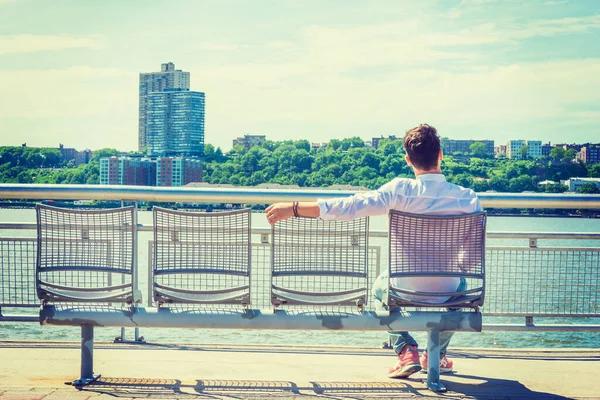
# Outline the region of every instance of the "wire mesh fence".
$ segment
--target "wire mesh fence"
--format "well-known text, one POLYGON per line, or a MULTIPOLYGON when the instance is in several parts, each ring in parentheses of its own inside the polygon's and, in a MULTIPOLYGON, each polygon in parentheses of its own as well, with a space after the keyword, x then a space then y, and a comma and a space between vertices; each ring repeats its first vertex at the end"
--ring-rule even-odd
POLYGON ((40 302, 36 294, 35 274, 37 245, 37 239, 33 238, 0 238, 0 306, 7 307, 34 307, 39 306, 40 302))
POLYGON ((486 315, 543 316, 600 316, 600 297, 598 289, 600 285, 600 248, 533 248, 511 247, 494 247, 487 250, 487 271, 486 302, 483 309, 486 315))
MULTIPOLYGON (((515 316, 592 317, 600 317, 600 249, 596 247, 568 247, 548 246, 536 248, 524 247, 505 247, 496 246, 486 248, 486 295, 483 309, 484 315, 515 316)), ((34 238, 5 238, 0 238, 0 308, 15 307, 39 306, 40 301, 37 297, 35 287, 35 269, 37 244, 34 238)), ((251 283, 251 293, 250 306, 254 308, 270 308, 271 238, 252 234, 251 283)), ((373 309, 370 291, 372 281, 387 264, 386 247, 370 244, 368 248, 368 273, 369 279, 366 309, 373 309)), ((139 270, 140 282, 148 282, 148 269, 139 270)), ((151 291, 147 289, 143 294, 149 305, 153 305, 151 291)), ((351 308, 325 306, 319 310, 350 310, 351 308)), ((152 241, 149 242, 148 265, 152 266, 152 241)), ((312 310, 316 307, 304 305, 297 308, 312 310)))

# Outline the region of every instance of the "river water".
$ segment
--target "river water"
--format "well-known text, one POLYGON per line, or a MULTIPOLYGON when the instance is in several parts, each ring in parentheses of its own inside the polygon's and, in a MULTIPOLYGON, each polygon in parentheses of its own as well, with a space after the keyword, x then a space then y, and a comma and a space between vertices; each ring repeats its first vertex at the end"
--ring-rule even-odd
MULTIPOLYGON (((354 345, 378 347, 387 339, 387 334, 383 332, 305 331, 233 330, 175 329, 141 328, 140 333, 147 341, 155 343, 195 343, 306 345, 354 345)), ((485 331, 479 334, 467 333, 456 333, 451 346, 464 347, 507 347, 526 348, 530 347, 573 348, 600 348, 600 333, 570 332, 497 332, 485 331)), ((600 232, 600 219, 513 217, 488 217, 488 232, 600 232)), ((5 322, 0 324, 0 339, 39 340, 80 340, 80 330, 76 327, 43 327, 35 323, 19 323, 5 322)), ((0 222, 35 223, 35 209, 0 209, 0 222)), ((140 271, 147 271, 147 245, 152 233, 142 232, 140 236, 139 263, 140 271)), ((536 323, 589 323, 600 324, 600 318, 559 319, 543 318, 536 318, 536 323)), ((111 340, 121 332, 116 328, 96 328, 95 333, 96 340, 111 340)), ((553 246, 599 247, 598 241, 552 241, 553 246)), ((0 232, 0 237, 35 237, 35 230, 12 230, 0 232)), ((371 230, 387 230, 385 217, 371 218, 370 226, 371 230)), ((486 317, 484 312, 484 323, 523 323, 523 318, 502 319, 486 317)), ((253 227, 268 227, 264 214, 255 212, 252 216, 253 227)), ((526 246, 523 240, 490 240, 487 245, 517 245, 526 246)), ((145 225, 152 224, 152 212, 139 212, 139 222, 145 225)), ((426 333, 415 331, 414 336, 423 346, 426 342, 426 333)), ((371 244, 380 244, 385 249, 385 239, 372 239, 371 244)), ((127 329, 128 338, 133 337, 133 329, 127 329)), ((35 309, 16 310, 22 312, 35 312, 35 309)), ((143 278, 140 278, 140 287, 145 288, 143 278)))

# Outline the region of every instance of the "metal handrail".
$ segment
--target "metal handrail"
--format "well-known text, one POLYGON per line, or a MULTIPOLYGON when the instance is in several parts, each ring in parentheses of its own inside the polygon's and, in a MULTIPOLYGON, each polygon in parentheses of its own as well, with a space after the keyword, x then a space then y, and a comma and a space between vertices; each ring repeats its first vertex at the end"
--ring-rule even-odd
MULTIPOLYGON (((313 201, 323 198, 345 197, 356 193, 356 191, 323 189, 279 189, 200 187, 163 187, 99 185, 17 184, 0 184, 0 199, 11 199, 100 200, 142 201, 165 202, 186 202, 219 204, 223 203, 242 204, 267 204, 284 201, 313 201)), ((514 208, 557 209, 600 209, 600 195, 564 194, 486 193, 478 193, 484 208, 510 209, 514 208)))

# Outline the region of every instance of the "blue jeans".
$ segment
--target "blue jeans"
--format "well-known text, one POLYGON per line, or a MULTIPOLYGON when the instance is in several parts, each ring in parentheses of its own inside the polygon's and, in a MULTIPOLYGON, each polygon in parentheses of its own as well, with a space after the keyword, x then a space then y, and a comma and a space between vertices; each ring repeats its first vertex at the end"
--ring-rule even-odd
MULTIPOLYGON (((418 346, 417 341, 406 331, 391 331, 393 332, 388 332, 393 342, 394 351, 398 354, 408 345, 418 346)), ((388 282, 387 271, 379 275, 373 287, 372 291, 374 299, 379 302, 379 308, 384 308, 382 304, 383 299, 387 297, 387 289, 388 282)), ((444 357, 449 344, 454 332, 452 331, 444 331, 440 333, 440 359, 444 357)), ((461 292, 467 289, 467 283, 465 278, 460 278, 460 282, 456 292, 461 292)), ((458 311, 461 309, 447 308, 448 311, 458 311)))

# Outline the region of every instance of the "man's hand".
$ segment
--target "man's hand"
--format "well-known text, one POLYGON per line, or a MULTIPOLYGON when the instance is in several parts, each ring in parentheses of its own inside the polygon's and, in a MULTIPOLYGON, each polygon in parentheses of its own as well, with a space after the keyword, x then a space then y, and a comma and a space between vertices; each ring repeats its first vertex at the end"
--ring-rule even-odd
POLYGON ((279 221, 287 219, 293 216, 292 203, 276 203, 266 208, 266 215, 268 222, 272 225, 279 221))

